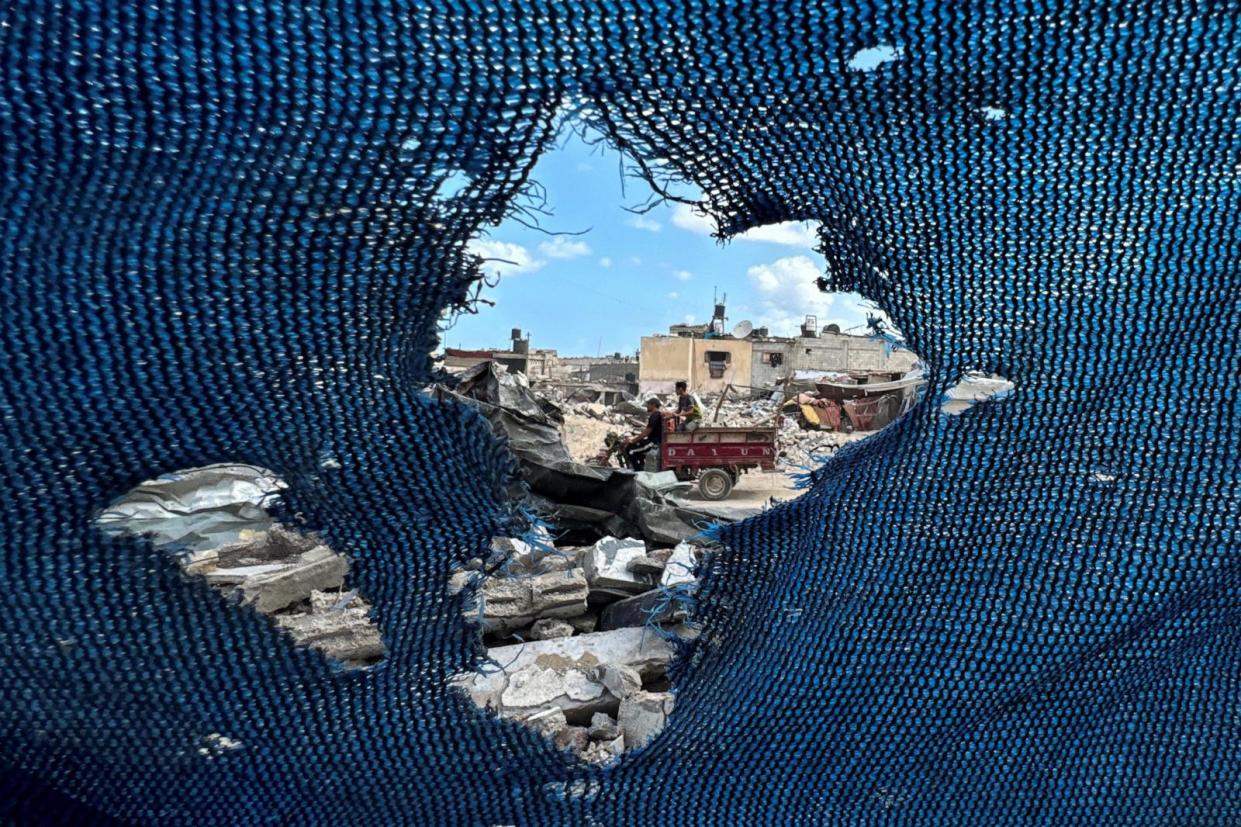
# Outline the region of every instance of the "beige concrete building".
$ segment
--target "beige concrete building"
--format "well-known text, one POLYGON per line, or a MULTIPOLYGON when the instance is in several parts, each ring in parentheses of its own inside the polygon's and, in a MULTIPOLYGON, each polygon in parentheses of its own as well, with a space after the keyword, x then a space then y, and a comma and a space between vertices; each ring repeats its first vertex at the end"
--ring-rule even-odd
POLYGON ((918 358, 907 350, 896 350, 886 354, 883 340, 860 336, 825 332, 814 335, 794 338, 754 337, 744 339, 722 338, 693 338, 686 336, 652 336, 643 338, 639 363, 639 391, 641 395, 671 393, 675 382, 682 379, 688 381, 692 390, 707 393, 721 391, 728 383, 741 387, 770 388, 799 371, 828 371, 844 373, 885 372, 904 373, 915 365, 918 358))
POLYGON ((876 371, 905 373, 917 363, 917 356, 907 350, 889 350, 882 339, 824 331, 812 337, 752 339, 753 346, 751 385, 769 389, 785 377, 799 371, 830 371, 843 373, 876 371))
POLYGON ((694 338, 683 336, 651 336, 642 338, 639 362, 639 386, 641 395, 673 393, 675 381, 686 380, 691 389, 700 392, 718 392, 731 383, 750 385, 752 349, 750 341, 726 338, 694 338))

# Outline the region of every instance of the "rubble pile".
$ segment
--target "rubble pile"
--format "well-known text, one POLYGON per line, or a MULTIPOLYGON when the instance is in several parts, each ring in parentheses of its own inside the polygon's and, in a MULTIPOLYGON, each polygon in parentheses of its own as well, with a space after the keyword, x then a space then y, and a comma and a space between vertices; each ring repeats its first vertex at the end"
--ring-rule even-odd
POLYGON ((383 658, 385 649, 378 629, 370 618, 370 605, 354 591, 345 591, 350 559, 327 546, 317 535, 290 529, 272 518, 264 506, 281 493, 285 484, 268 470, 246 465, 214 465, 170 474, 140 484, 102 513, 97 520, 101 528, 114 536, 145 535, 155 548, 173 555, 184 572, 202 579, 227 599, 250 607, 268 617, 298 645, 311 648, 349 668, 369 667, 383 658))
POLYGON ((204 577, 207 583, 229 598, 272 618, 277 627, 288 633, 296 644, 315 649, 351 669, 374 665, 386 654, 378 629, 369 618, 370 605, 355 592, 344 590, 350 563, 347 557, 330 549, 313 534, 298 532, 276 523, 266 532, 253 532, 238 543, 214 549, 201 549, 179 557, 185 572, 204 577))
MULTIPOLYGON (((492 362, 483 362, 462 374, 455 387, 437 386, 429 392, 445 402, 450 399, 476 408, 505 440, 511 453, 519 462, 525 487, 514 487, 513 498, 557 527, 558 535, 583 543, 609 536, 642 538, 656 544, 673 545, 696 535, 715 518, 671 500, 637 480, 631 472, 574 461, 562 430, 567 416, 553 400, 535 393, 523 375, 505 372, 492 362)), ((586 410, 607 417, 627 415, 587 406, 586 410)), ((592 416, 570 413, 575 416, 594 421, 592 416)))
POLYGON ((674 651, 666 635, 692 636, 693 630, 685 624, 687 603, 697 586, 693 575, 701 549, 684 541, 673 548, 654 547, 641 540, 607 537, 590 546, 555 548, 545 534, 533 544, 507 538, 494 541, 490 561, 476 560, 452 578, 450 589, 454 594, 467 589, 473 598, 463 616, 480 627, 489 662, 479 672, 456 675, 452 681, 478 705, 502 717, 523 723, 588 762, 603 763, 649 742, 663 727, 674 706, 666 671, 674 651))
POLYGON ((568 406, 563 409, 564 420, 561 427, 565 443, 571 457, 578 462, 590 462, 594 460, 609 433, 624 434, 640 430, 645 424, 645 408, 633 402, 623 402, 609 408, 597 403, 587 403, 568 406))

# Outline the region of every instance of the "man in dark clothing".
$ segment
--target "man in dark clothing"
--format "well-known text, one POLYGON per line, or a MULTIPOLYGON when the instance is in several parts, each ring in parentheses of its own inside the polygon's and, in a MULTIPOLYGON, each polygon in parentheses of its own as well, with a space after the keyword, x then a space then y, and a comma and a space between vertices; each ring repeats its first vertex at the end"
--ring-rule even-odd
POLYGON ((635 471, 644 470, 646 458, 649 452, 653 450, 657 451, 662 441, 664 422, 664 414, 661 410, 661 402, 655 398, 646 400, 646 408, 648 415, 647 425, 641 432, 626 440, 625 457, 630 468, 635 471))

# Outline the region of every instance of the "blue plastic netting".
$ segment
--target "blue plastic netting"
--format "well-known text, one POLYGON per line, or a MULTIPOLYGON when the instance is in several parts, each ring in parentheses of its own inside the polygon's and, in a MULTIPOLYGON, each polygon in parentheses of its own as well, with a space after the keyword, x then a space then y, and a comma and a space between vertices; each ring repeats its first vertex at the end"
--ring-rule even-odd
POLYGON ((597 824, 886 823, 1236 824, 1241 821, 1241 563, 1238 554, 1238 324, 1241 320, 1241 4, 1233 2, 990 2, 572 3, 37 0, 0 6, 0 453, 0 600, 0 812, 10 821, 117 819, 152 823, 597 824), (422 397, 441 310, 462 300, 476 271, 463 242, 504 214, 566 106, 580 109, 618 146, 667 166, 703 190, 726 233, 786 219, 820 221, 832 287, 864 292, 887 313, 932 367, 930 400, 970 368, 1015 381, 1013 396, 949 419, 930 401, 875 438, 830 460, 805 498, 730 530, 701 597, 705 633, 679 672, 677 710, 661 738, 610 769, 580 767, 519 725, 495 721, 444 687, 478 652, 443 584, 509 518, 503 495, 512 462, 477 415, 422 397), (288 511, 355 559, 355 583, 375 601, 389 656, 375 671, 348 673, 287 642, 261 617, 232 607, 143 542, 106 540, 91 516, 121 492, 161 472, 220 461, 258 463, 289 481, 288 511), (216 732, 244 747, 205 757, 197 747, 216 732), (897 59, 851 70, 859 50, 884 48, 897 59))

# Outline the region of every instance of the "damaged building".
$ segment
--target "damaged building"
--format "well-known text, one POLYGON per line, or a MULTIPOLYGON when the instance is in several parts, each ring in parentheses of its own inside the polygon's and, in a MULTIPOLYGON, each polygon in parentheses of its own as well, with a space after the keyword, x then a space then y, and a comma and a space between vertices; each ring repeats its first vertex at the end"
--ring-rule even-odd
POLYGON ((672 325, 668 334, 642 337, 639 364, 639 394, 671 394, 676 381, 686 380, 694 392, 716 393, 728 386, 769 389, 787 378, 801 374, 890 374, 894 378, 912 369, 919 361, 913 352, 894 346, 882 336, 853 335, 842 331, 837 324, 819 325, 816 316, 807 315, 796 337, 771 336, 766 328, 753 328, 745 321, 728 332, 725 323, 725 305, 716 303, 712 322, 704 325, 672 325))

